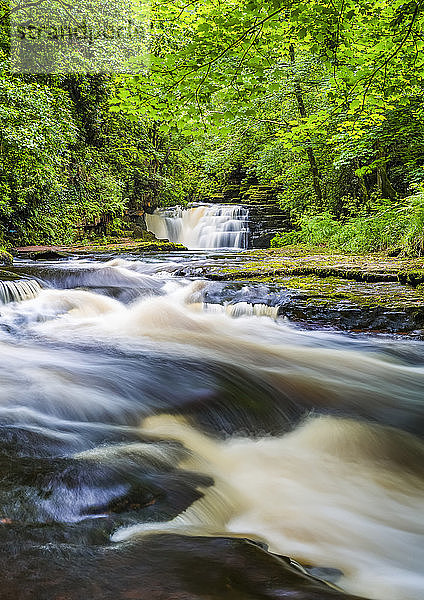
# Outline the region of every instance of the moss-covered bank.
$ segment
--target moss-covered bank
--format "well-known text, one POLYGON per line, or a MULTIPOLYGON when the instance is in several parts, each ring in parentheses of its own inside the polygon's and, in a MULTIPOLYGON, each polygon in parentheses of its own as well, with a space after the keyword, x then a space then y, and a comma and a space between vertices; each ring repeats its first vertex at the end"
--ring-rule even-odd
POLYGON ((408 258, 390 257, 386 254, 381 253, 361 255, 335 254, 330 250, 319 247, 297 245, 280 248, 262 249, 246 253, 245 260, 224 267, 220 265, 210 270, 207 276, 211 279, 224 280, 247 280, 265 277, 272 281, 277 277, 315 275, 322 278, 334 277, 361 282, 396 282, 416 286, 424 282, 424 258, 408 258))
POLYGON ((82 255, 104 253, 115 253, 160 252, 188 250, 183 245, 165 240, 144 240, 120 239, 122 240, 106 243, 90 243, 82 245, 56 246, 30 246, 15 248, 12 253, 17 257, 27 257, 36 260, 44 260, 64 258, 70 255, 82 255))
POLYGON ((212 266, 203 274, 211 280, 249 281, 253 284, 265 284, 271 290, 284 290, 288 292, 281 297, 280 313, 296 321, 334 326, 351 330, 365 330, 408 333, 415 331, 421 335, 424 328, 424 259, 393 258, 383 254, 357 255, 334 254, 329 250, 318 247, 290 246, 285 248, 251 251, 236 261, 212 266))

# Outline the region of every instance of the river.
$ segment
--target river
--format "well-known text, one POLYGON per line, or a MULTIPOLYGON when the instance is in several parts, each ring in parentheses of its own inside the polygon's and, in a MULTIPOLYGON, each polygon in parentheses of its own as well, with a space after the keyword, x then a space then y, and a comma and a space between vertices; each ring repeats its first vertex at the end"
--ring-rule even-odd
POLYGON ((199 275, 211 264, 242 258, 243 252, 196 252, 75 258, 48 262, 16 261, 13 271, 39 283, 26 300, 4 304, 0 309, 1 443, 0 531, 2 547, 2 599, 75 600, 81 598, 163 600, 294 598, 301 600, 364 597, 379 600, 420 600, 423 596, 424 533, 423 416, 424 368, 423 342, 386 336, 375 337, 302 327, 278 315, 278 295, 264 286, 206 281, 199 275), (311 579, 301 567, 280 556, 292 557, 318 579, 311 579), (319 581, 335 582, 340 591, 319 581))

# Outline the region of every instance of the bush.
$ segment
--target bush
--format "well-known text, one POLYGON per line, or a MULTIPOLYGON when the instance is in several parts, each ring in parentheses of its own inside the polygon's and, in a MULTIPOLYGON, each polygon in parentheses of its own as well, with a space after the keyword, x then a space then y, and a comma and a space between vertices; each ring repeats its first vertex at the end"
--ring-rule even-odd
POLYGON ((424 191, 420 190, 414 195, 407 198, 400 204, 395 204, 383 200, 371 215, 348 218, 345 222, 335 220, 334 216, 327 212, 312 216, 304 216, 300 218, 298 224, 299 230, 277 235, 271 241, 271 247, 280 247, 291 244, 303 243, 311 245, 321 245, 342 251, 359 253, 395 249, 408 256, 424 256, 424 191))

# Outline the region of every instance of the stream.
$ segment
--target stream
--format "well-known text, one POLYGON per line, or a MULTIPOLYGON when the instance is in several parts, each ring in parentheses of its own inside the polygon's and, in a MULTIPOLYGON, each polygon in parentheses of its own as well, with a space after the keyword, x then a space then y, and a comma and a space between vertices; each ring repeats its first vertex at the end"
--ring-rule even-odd
POLYGON ((377 337, 302 327, 278 315, 278 305, 286 291, 235 282, 206 281, 200 274, 210 265, 242 260, 247 251, 201 250, 164 254, 76 257, 52 261, 17 260, 11 271, 32 281, 24 299, 3 304, 0 313, 0 431, 0 542, 2 546, 2 600, 106 600, 195 600, 322 599, 363 597, 378 600, 421 600, 424 592, 424 445, 421 439, 424 421, 424 342, 381 335, 377 337))

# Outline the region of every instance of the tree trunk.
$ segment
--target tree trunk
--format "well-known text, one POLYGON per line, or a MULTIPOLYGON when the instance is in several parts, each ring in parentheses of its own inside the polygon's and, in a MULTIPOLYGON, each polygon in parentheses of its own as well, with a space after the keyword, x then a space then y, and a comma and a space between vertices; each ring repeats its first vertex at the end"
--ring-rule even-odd
POLYGON ((387 174, 385 162, 386 157, 385 156, 381 143, 377 142, 376 146, 377 148, 377 158, 379 159, 379 163, 376 170, 377 178, 377 187, 382 197, 393 200, 397 198, 397 194, 390 181, 387 174))
MULTIPOLYGON (((322 205, 322 199, 323 197, 321 187, 319 171, 313 150, 311 145, 308 145, 306 149, 312 175, 313 182, 313 186, 317 199, 319 205, 322 205)), ((303 94, 299 83, 296 80, 294 87, 295 95, 299 112, 302 118, 306 118, 307 114, 303 99, 303 94)), ((291 43, 289 50, 290 54, 290 59, 293 66, 295 63, 295 58, 294 47, 291 43)), ((307 143, 311 143, 309 139, 307 143)))
MULTIPOLYGON (((364 202, 368 202, 369 198, 369 195, 364 176, 359 174, 357 174, 364 202)), ((356 159, 355 164, 356 170, 358 171, 360 167, 358 159, 357 161, 356 159)))

